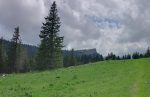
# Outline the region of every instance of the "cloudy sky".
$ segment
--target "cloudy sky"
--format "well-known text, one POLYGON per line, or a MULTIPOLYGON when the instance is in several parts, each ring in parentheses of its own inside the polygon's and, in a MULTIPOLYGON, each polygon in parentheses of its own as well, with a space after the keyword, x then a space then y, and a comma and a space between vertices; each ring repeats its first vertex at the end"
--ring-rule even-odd
MULTIPOLYGON (((61 18, 61 30, 60 35, 65 36, 64 43, 66 45, 65 49, 75 48, 76 49, 83 49, 96 48, 98 52, 105 55, 110 52, 113 52, 120 55, 126 53, 131 53, 135 51, 139 51, 141 52, 147 49, 148 46, 150 46, 150 0, 56 0, 57 6, 58 4, 59 15, 61 18)), ((51 0, 0 0, 0 37, 4 37, 6 39, 11 39, 13 34, 15 26, 20 26, 21 37, 23 42, 28 44, 37 45, 41 42, 38 36, 40 32, 42 24, 44 21, 44 17, 46 17, 48 13, 49 8, 53 1, 51 0)))

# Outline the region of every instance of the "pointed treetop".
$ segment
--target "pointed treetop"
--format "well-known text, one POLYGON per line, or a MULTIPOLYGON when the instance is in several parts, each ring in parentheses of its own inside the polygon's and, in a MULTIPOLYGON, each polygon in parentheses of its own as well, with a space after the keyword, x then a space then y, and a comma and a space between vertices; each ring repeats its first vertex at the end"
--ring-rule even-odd
POLYGON ((21 43, 21 40, 20 35, 19 26, 15 28, 15 33, 14 31, 13 37, 11 41, 17 43, 21 43))

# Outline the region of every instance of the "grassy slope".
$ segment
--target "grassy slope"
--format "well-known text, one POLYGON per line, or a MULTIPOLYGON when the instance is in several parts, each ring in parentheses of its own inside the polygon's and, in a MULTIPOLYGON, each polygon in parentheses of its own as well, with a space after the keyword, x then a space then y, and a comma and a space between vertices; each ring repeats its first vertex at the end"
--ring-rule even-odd
POLYGON ((116 61, 107 61, 95 63, 87 65, 80 66, 68 68, 66 69, 61 69, 52 71, 48 71, 39 73, 15 74, 9 75, 5 78, 0 77, 0 97, 150 97, 150 59, 140 59, 138 60, 116 61))

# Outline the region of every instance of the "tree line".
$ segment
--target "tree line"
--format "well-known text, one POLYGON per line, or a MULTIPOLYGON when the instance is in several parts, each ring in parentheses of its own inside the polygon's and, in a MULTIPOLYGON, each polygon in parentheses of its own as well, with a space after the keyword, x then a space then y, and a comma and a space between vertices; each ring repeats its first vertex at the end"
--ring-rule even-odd
POLYGON ((74 66, 78 65, 91 63, 94 62, 109 60, 123 60, 136 59, 145 58, 149 58, 150 56, 150 48, 148 47, 145 53, 134 52, 133 54, 127 54, 122 56, 118 56, 113 53, 114 52, 108 53, 108 55, 104 57, 104 56, 100 54, 92 55, 88 55, 84 54, 80 56, 77 56, 73 53, 75 53, 73 48, 70 52, 71 52, 71 53, 65 56, 64 57, 64 67, 74 66))
POLYGON ((150 48, 148 47, 145 53, 141 53, 137 52, 137 51, 132 54, 123 55, 122 57, 118 56, 117 56, 114 54, 112 52, 105 57, 105 60, 122 60, 131 59, 135 59, 146 58, 150 57, 150 48))
POLYGON ((11 44, 7 52, 6 50, 4 54, 5 47, 3 45, 3 39, 1 39, 0 46, 1 53, 0 54, 0 72, 12 73, 15 72, 25 72, 31 69, 31 68, 35 70, 41 70, 52 69, 56 68, 63 67, 62 53, 63 43, 63 37, 59 36, 60 20, 58 13, 56 2, 53 2, 49 11, 49 13, 47 17, 45 17, 45 22, 41 28, 40 34, 39 36, 41 40, 41 41, 40 45, 38 49, 38 53, 30 59, 27 58, 26 51, 22 46, 21 48, 21 43, 20 32, 19 27, 16 27, 12 38, 11 40, 11 44))
POLYGON ((49 13, 47 17, 45 17, 45 21, 42 26, 41 29, 40 34, 39 36, 41 40, 40 44, 38 48, 37 54, 33 56, 29 56, 26 49, 21 45, 22 43, 20 35, 20 31, 19 27, 17 27, 14 29, 14 33, 11 40, 11 43, 7 48, 4 44, 4 40, 2 37, 0 40, 0 73, 10 73, 29 72, 35 70, 47 70, 59 68, 64 67, 74 66, 94 62, 108 60, 119 60, 132 59, 145 58, 150 57, 150 49, 148 48, 146 52, 147 53, 141 54, 138 52, 133 53, 132 55, 128 54, 121 57, 116 55, 112 53, 109 53, 105 58, 104 56, 100 54, 90 55, 83 54, 80 56, 75 55, 75 53, 74 49, 70 50, 68 55, 63 56, 62 52, 62 48, 64 47, 63 41, 64 37, 60 36, 59 33, 61 24, 60 19, 59 15, 58 17, 58 12, 56 2, 53 2, 53 3, 50 8, 49 13))

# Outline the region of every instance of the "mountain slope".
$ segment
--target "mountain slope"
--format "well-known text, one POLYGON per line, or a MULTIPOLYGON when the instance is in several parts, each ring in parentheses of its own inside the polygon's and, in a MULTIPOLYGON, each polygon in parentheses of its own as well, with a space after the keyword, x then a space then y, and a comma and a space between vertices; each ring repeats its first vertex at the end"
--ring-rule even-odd
POLYGON ((114 61, 106 61, 100 62, 74 67, 64 68, 56 70, 42 72, 36 73, 18 74, 14 74, 8 75, 5 77, 0 77, 0 97, 148 97, 150 94, 149 90, 150 88, 150 78, 149 80, 150 72, 150 60, 149 58, 147 59, 130 60, 114 61))

